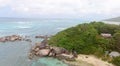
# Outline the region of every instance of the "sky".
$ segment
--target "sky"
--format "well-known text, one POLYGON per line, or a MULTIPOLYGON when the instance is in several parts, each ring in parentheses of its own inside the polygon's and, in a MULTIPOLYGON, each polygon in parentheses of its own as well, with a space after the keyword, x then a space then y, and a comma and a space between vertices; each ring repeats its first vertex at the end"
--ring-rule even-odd
POLYGON ((26 18, 69 18, 84 19, 97 20, 111 18, 120 16, 120 0, 0 0, 0 17, 9 17, 26 18))

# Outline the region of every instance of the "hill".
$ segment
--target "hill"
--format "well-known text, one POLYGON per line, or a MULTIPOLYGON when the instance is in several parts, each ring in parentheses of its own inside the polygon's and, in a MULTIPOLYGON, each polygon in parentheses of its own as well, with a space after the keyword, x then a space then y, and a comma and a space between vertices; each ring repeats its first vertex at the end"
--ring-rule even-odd
POLYGON ((115 25, 107 24, 100 22, 90 22, 92 23, 88 23, 80 24, 74 27, 72 27, 57 33, 56 35, 50 38, 49 43, 51 45, 62 47, 63 47, 69 50, 70 51, 76 51, 77 53, 88 54, 102 55, 105 54, 105 51, 119 51, 120 53, 120 47, 119 49, 120 45, 119 43, 120 37, 119 39, 120 35, 120 27, 119 25, 115 25), (109 38, 105 38, 101 36, 101 33, 111 34, 114 37, 109 38))
POLYGON ((85 54, 89 55, 90 54, 94 55, 98 57, 100 57, 105 60, 105 59, 110 62, 111 62, 117 66, 120 66, 119 61, 120 63, 120 57, 112 58, 110 60, 110 57, 108 53, 113 52, 111 51, 116 51, 120 52, 120 26, 118 25, 111 24, 107 24, 100 22, 90 22, 92 23, 88 23, 80 24, 74 27, 72 27, 57 33, 55 36, 51 37, 49 41, 49 45, 57 46, 65 48, 70 51, 75 52, 75 51, 79 54, 85 54), (111 35, 111 37, 107 37, 100 35, 102 34, 111 35), (106 56, 106 51, 108 52, 106 56))
POLYGON ((104 20, 105 21, 109 21, 116 22, 120 22, 120 17, 115 17, 117 18, 113 18, 104 20))

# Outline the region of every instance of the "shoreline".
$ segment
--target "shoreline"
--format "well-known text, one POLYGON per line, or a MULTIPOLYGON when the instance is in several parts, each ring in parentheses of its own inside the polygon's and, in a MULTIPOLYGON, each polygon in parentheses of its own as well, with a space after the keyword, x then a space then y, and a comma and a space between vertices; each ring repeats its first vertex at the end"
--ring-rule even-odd
MULTIPOLYGON (((76 61, 70 62, 72 61, 63 61, 66 63, 70 64, 74 66, 83 66, 79 64, 81 63, 79 62, 84 62, 89 64, 91 66, 116 66, 111 63, 106 62, 108 61, 104 61, 99 58, 98 58, 93 55, 89 55, 79 54, 77 58, 76 57, 76 61)), ((88 66, 88 65, 87 64, 87 66, 88 66)))
MULTIPOLYGON (((75 58, 75 61, 68 61, 63 59, 60 60, 71 66, 115 66, 113 64, 107 62, 107 61, 103 61, 103 60, 101 60, 100 58, 98 58, 93 55, 83 55, 83 54, 79 54, 77 55, 79 57, 75 58)), ((20 41, 27 41, 27 42, 30 42, 31 44, 32 40, 31 39, 28 40, 29 39, 25 40, 26 38, 24 38, 24 40, 22 40, 23 39, 23 37, 22 37, 18 35, 18 36, 17 35, 13 35, 13 36, 7 36, 7 38, 9 38, 10 41, 13 42, 17 40, 19 40, 20 37, 20 41), (12 41, 11 40, 10 38, 13 38, 12 41)), ((45 39, 46 41, 43 40, 43 49, 46 49, 44 47, 45 44, 47 44, 47 38, 50 38, 50 37, 48 37, 46 35, 45 36, 36 36, 34 37, 35 39, 45 39)), ((65 57, 69 57, 69 56, 63 55, 64 59, 65 57)), ((5 42, 8 41, 8 39, 5 42)), ((56 57, 58 59, 58 58, 56 57)), ((5 37, 6 37, 6 36, 5 37)), ((35 45, 35 44, 34 45, 35 45)), ((39 44, 38 44, 39 45, 39 44)), ((41 45, 40 46, 41 46, 41 45)), ((55 47, 54 47, 55 48, 55 47)), ((59 48, 58 49, 59 49, 59 48)), ((63 49, 62 50, 63 50, 63 49)), ((69 54, 68 54, 69 55, 69 54)), ((71 58, 71 57, 70 57, 71 58)))

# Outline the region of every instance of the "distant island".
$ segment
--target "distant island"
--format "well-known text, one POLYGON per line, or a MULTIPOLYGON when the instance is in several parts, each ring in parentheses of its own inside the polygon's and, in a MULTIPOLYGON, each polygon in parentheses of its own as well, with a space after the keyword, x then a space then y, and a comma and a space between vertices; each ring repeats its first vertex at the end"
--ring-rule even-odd
POLYGON ((80 24, 74 27, 69 28, 57 33, 56 35, 51 37, 48 44, 53 46, 62 47, 72 52, 74 52, 74 51, 78 53, 78 54, 93 55, 97 56, 98 57, 103 59, 101 60, 105 60, 111 63, 112 63, 117 66, 120 66, 120 53, 119 55, 120 49, 120 25, 108 24, 106 24, 102 22, 92 22, 90 23, 86 23, 80 24))
POLYGON ((115 17, 117 18, 113 18, 104 20, 105 21, 109 21, 116 22, 120 22, 120 17, 115 17))

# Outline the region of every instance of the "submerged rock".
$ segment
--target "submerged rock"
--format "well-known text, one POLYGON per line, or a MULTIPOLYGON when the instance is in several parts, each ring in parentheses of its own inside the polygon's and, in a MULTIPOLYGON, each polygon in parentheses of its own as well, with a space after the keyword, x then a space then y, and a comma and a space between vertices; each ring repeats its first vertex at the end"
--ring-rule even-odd
POLYGON ((32 59, 34 55, 31 53, 29 53, 28 56, 29 59, 32 59))
POLYGON ((44 38, 44 36, 35 36, 35 38, 44 38))

